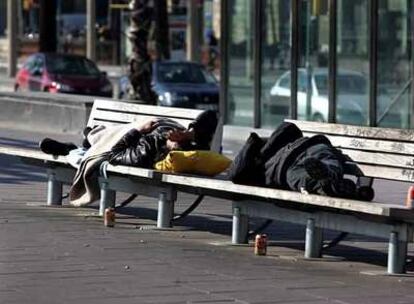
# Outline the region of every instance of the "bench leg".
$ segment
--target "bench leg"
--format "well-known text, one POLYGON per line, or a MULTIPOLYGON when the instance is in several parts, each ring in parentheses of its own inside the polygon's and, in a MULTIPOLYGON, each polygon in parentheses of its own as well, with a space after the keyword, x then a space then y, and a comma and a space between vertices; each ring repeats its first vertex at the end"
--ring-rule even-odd
POLYGON ((157 228, 171 228, 172 226, 172 222, 174 211, 174 201, 169 194, 165 192, 161 192, 159 195, 158 207, 157 228))
POLYGON ((101 196, 100 200, 99 215, 103 217, 106 208, 115 207, 116 196, 116 192, 113 190, 109 189, 108 184, 107 182, 101 182, 100 186, 101 190, 100 194, 101 196))
POLYGON ((248 242, 248 216, 241 214, 239 206, 232 209, 234 210, 233 211, 232 233, 232 244, 247 244, 248 242))
POLYGON ((322 229, 318 227, 315 226, 315 220, 313 219, 308 219, 307 222, 306 230, 305 251, 305 258, 320 258, 321 256, 322 244, 322 229))
POLYGON ((62 205, 62 201, 63 183, 57 180, 56 179, 56 174, 53 172, 48 172, 48 178, 47 199, 47 204, 48 206, 57 205, 62 205))
POLYGON ((398 233, 396 232, 391 232, 389 241, 388 256, 388 268, 387 270, 388 274, 400 274, 405 273, 405 267, 407 251, 407 242, 399 240, 398 233))

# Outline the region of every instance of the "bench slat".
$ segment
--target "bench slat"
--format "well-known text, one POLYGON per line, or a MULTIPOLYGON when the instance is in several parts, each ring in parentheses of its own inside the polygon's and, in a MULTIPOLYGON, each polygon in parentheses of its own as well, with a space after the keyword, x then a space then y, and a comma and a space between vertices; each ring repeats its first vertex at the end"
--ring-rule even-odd
POLYGON ((193 119, 197 117, 203 111, 195 109, 188 109, 172 107, 155 106, 123 102, 98 99, 94 101, 93 108, 103 110, 111 111, 116 112, 116 111, 121 112, 134 114, 135 113, 140 114, 144 114, 152 116, 156 116, 173 118, 182 119, 193 119))
MULTIPOLYGON (((338 135, 326 135, 334 146, 340 148, 348 148, 357 150, 374 151, 390 153, 403 154, 412 154, 414 157, 414 143, 407 143, 396 141, 390 141, 370 139, 362 138, 358 138, 346 137, 338 135)), ((307 132, 303 135, 310 136, 317 135, 317 133, 311 133, 307 132)))
POLYGON ((383 167, 373 165, 369 165, 359 164, 359 168, 363 171, 364 175, 371 177, 391 180, 407 182, 414 182, 414 170, 410 169, 395 168, 383 167))
MULTIPOLYGON (((130 123, 135 121, 139 124, 144 123, 150 119, 156 117, 160 117, 157 115, 147 115, 133 114, 114 112, 104 111, 100 111, 98 108, 93 114, 93 120, 91 121, 89 126, 92 126, 109 123, 116 125, 117 124, 121 124, 130 123)), ((194 119, 173 119, 185 127, 187 127, 194 119)))
POLYGON ((102 120, 96 119, 98 120, 92 120, 94 121, 90 122, 92 124, 88 124, 89 127, 93 127, 95 126, 102 125, 108 127, 115 127, 120 125, 120 123, 119 122, 115 122, 102 120))
POLYGON ((390 216, 394 209, 400 214, 404 213, 408 217, 414 218, 414 213, 409 209, 400 206, 371 202, 367 202, 345 199, 316 195, 304 195, 298 192, 283 190, 234 184, 230 181, 226 181, 206 178, 192 177, 169 174, 164 174, 161 181, 177 185, 196 187, 216 191, 226 192, 230 194, 238 194, 247 195, 264 199, 273 199, 279 201, 284 201, 300 203, 312 206, 326 207, 381 216, 390 216))
POLYGON ((108 165, 106 169, 108 173, 109 172, 132 176, 148 178, 153 178, 155 173, 157 173, 157 171, 151 169, 147 169, 135 167, 123 166, 118 166, 108 165))
POLYGON ((375 139, 394 140, 410 142, 414 142, 414 131, 407 129, 398 129, 386 128, 372 127, 356 126, 339 124, 321 123, 308 121, 288 120, 284 120, 290 122, 291 122, 297 125, 302 131, 323 134, 338 134, 346 136, 359 137, 375 139))
POLYGON ((67 164, 66 157, 62 156, 58 156, 50 155, 46 154, 41 151, 38 151, 25 148, 20 148, 8 147, 0 146, 0 154, 3 154, 18 157, 47 161, 65 164, 67 164))
POLYGON ((376 152, 371 152, 361 151, 346 149, 341 149, 343 153, 351 157, 356 163, 372 164, 380 166, 386 166, 400 168, 414 168, 414 159, 412 156, 398 155, 389 154, 376 152))

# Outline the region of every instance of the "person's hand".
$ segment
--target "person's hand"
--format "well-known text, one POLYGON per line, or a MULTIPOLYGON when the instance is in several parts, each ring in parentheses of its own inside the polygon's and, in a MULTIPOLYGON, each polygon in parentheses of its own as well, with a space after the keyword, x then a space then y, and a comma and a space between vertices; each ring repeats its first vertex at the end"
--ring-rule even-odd
POLYGON ((141 125, 137 127, 137 130, 142 133, 144 134, 152 132, 153 130, 159 126, 159 124, 158 120, 154 119, 152 119, 141 125))

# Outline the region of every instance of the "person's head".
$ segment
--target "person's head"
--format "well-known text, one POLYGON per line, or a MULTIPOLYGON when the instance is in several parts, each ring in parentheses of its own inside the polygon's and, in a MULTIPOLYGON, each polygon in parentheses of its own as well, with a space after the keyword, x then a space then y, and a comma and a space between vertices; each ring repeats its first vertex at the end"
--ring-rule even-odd
POLYGON ((167 134, 167 138, 166 145, 168 150, 188 150, 191 146, 191 144, 194 139, 194 132, 191 128, 190 130, 177 130, 171 131, 167 134))

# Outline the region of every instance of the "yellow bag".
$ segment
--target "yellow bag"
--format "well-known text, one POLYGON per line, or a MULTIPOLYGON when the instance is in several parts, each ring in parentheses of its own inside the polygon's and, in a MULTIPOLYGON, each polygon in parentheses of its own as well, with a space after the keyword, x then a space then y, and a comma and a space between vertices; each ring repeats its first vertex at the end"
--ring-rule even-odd
POLYGON ((190 173, 211 176, 216 175, 227 169, 231 162, 231 160, 225 156, 213 151, 195 150, 197 151, 171 151, 164 160, 160 161, 155 164, 155 169, 162 171, 178 173, 190 173))

